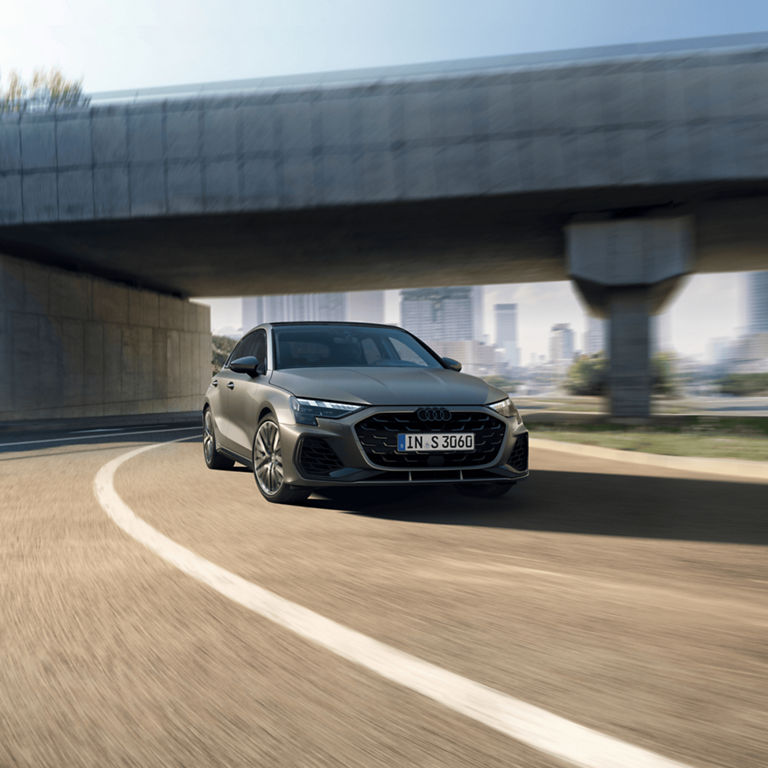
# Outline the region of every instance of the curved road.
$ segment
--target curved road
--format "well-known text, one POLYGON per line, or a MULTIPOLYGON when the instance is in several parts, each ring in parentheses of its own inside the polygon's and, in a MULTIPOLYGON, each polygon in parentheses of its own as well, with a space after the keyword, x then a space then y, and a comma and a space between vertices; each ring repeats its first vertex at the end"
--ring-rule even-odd
POLYGON ((691 766, 763 767, 768 761, 765 721, 768 704, 768 510, 766 485, 587 459, 556 451, 533 450, 533 476, 499 501, 468 500, 447 490, 367 491, 328 499, 317 496, 301 507, 275 507, 262 502, 248 471, 205 471, 196 432, 128 430, 39 442, 36 436, 0 439, 0 752, 0 766, 525 766, 563 766, 563 762, 350 663, 247 610, 180 572, 126 535, 111 521, 92 493, 94 476, 105 463, 137 446, 188 435, 192 438, 147 451, 119 467, 114 489, 139 517, 175 541, 245 579, 402 651, 612 737, 691 766))

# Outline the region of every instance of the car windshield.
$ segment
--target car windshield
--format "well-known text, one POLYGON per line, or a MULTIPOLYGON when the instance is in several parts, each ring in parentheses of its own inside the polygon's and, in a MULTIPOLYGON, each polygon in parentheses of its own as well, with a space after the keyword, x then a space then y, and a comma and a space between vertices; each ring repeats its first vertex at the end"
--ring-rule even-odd
POLYGON ((396 328, 324 324, 313 326, 274 326, 275 368, 282 369, 312 367, 408 367, 439 368, 443 367, 438 359, 411 335, 396 328))

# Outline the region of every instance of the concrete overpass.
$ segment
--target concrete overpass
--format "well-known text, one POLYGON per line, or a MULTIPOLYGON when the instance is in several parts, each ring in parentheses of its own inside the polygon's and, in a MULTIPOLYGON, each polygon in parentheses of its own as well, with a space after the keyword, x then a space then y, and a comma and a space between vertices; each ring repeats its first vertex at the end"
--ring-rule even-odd
POLYGON ((682 276, 691 272, 767 268, 768 114, 768 35, 744 35, 526 56, 103 95, 88 110, 0 118, 0 247, 3 257, 2 365, 4 386, 0 419, 191 406, 203 383, 199 359, 183 358, 177 397, 145 384, 142 394, 124 381, 161 381, 175 364, 172 350, 149 360, 170 331, 193 335, 184 343, 203 349, 205 319, 198 309, 164 310, 190 317, 180 326, 139 308, 144 301, 169 307, 188 296, 500 282, 573 278, 593 310, 611 318, 613 414, 630 417, 647 415, 649 397, 648 314, 659 310, 682 276), (19 328, 56 358, 56 370, 66 377, 97 348, 105 360, 108 344, 115 344, 115 324, 123 340, 143 328, 133 364, 122 362, 89 402, 81 385, 74 386, 69 401, 52 411, 50 393, 37 397, 35 385, 43 375, 19 339, 19 328), (102 328, 103 347, 87 341, 86 329, 102 328), (56 329, 63 319, 75 322, 66 334, 56 329), (74 286, 54 301, 52 291, 74 286))

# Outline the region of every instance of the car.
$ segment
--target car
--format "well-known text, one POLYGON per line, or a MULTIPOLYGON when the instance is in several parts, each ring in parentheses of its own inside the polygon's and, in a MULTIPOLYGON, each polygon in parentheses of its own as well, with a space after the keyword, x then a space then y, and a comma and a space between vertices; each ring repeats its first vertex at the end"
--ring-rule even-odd
POLYGON ((298 504, 315 491, 340 487, 454 484, 461 493, 481 497, 502 496, 519 480, 528 477, 528 431, 508 394, 473 376, 461 373, 461 363, 438 355, 411 333, 397 326, 363 323, 321 322, 263 323, 244 335, 207 388, 203 412, 203 444, 205 464, 211 469, 230 469, 237 462, 252 468, 258 489, 267 501, 298 504))

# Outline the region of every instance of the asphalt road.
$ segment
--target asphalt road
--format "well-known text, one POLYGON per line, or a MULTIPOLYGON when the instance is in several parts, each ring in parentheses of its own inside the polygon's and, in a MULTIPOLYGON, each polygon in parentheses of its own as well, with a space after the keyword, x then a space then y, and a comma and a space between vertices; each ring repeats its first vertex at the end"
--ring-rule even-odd
MULTIPOLYGON (((499 501, 468 500, 447 490, 368 491, 331 498, 314 497, 302 507, 276 507, 261 501, 249 471, 210 472, 203 465, 198 437, 143 453, 118 469, 114 488, 137 515, 168 537, 245 579, 382 642, 577 723, 692 766, 765 767, 768 758, 768 486, 583 458, 559 452, 533 451, 532 477, 499 501)), ((133 447, 192 433, 133 430, 58 437, 59 442, 37 443, 48 435, 2 436, 0 451, 0 766, 52 766, 563 766, 557 760, 357 666, 237 605, 175 569, 118 529, 94 498, 92 480, 102 465, 133 447)))

